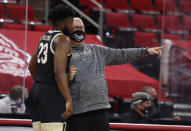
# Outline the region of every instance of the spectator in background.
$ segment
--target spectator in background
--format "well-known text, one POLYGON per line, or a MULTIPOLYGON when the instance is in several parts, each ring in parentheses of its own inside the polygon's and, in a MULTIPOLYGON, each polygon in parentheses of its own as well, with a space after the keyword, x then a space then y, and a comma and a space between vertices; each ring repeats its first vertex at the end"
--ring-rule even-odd
MULTIPOLYGON (((146 113, 148 114, 147 116, 150 120, 151 118, 153 122, 156 120, 161 118, 160 112, 161 113, 159 108, 158 101, 158 95, 155 89, 156 88, 150 87, 145 87, 141 89, 141 92, 143 92, 147 93, 152 96, 151 107, 149 108, 147 108, 146 113)), ((180 117, 178 116, 172 116, 174 115, 170 116, 173 117, 174 120, 180 120, 180 117)), ((172 112, 169 112, 169 114, 173 114, 172 112)))
POLYGON ((150 117, 152 119, 159 118, 160 117, 160 113, 158 103, 158 95, 155 89, 156 88, 149 87, 145 87, 141 89, 141 92, 143 92, 147 93, 152 96, 151 106, 152 107, 148 108, 149 109, 145 112, 149 114, 148 117, 150 117))
POLYGON ((151 95, 148 94, 143 92, 135 92, 137 93, 133 93, 132 95, 131 104, 131 108, 130 106, 131 110, 129 112, 121 114, 120 116, 121 120, 121 122, 126 123, 151 123, 151 121, 146 115, 145 110, 151 106, 151 99, 152 99, 151 95))
POLYGON ((11 90, 8 95, 0 100, 0 113, 25 113, 25 105, 21 103, 23 102, 21 101, 23 94, 23 90, 22 86, 16 85, 18 86, 14 86, 11 90))

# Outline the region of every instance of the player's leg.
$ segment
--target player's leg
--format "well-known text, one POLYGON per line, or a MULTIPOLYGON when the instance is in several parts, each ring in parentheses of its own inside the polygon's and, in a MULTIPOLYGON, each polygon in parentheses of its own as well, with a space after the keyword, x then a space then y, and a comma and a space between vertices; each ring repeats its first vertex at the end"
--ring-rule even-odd
POLYGON ((67 124, 58 122, 55 122, 51 123, 42 123, 41 126, 41 131, 66 131, 66 125, 67 124))
POLYGON ((41 122, 39 121, 37 122, 33 122, 32 125, 34 131, 41 131, 41 122))

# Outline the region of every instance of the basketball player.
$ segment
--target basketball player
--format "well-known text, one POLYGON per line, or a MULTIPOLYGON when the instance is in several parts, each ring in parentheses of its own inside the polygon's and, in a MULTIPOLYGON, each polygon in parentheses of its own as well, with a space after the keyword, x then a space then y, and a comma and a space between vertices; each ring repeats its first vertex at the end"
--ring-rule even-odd
POLYGON ((39 131, 41 130, 45 131, 47 129, 57 131, 62 131, 63 129, 62 119, 61 114, 65 120, 72 114, 73 110, 73 105, 68 86, 68 81, 66 73, 68 69, 69 63, 71 56, 71 46, 67 35, 71 35, 73 18, 76 14, 71 9, 63 5, 59 5, 52 9, 49 15, 49 18, 52 22, 53 26, 53 30, 50 30, 44 34, 41 38, 37 49, 34 53, 32 57, 29 65, 29 69, 32 76, 35 82, 35 83, 30 91, 29 97, 27 101, 27 104, 31 113, 33 123, 33 127, 35 131, 39 131))
POLYGON ((124 64, 128 62, 133 62, 133 61, 142 57, 146 55, 158 55, 160 58, 162 48, 165 47, 147 48, 140 48, 118 49, 114 49, 98 45, 92 44, 86 44, 83 42, 85 38, 85 30, 84 25, 81 19, 75 17, 73 23, 73 32, 71 36, 72 52, 72 57, 70 65, 76 67, 77 71, 74 77, 74 81, 71 83, 70 90, 74 107, 74 111, 71 117, 68 118, 67 125, 69 131, 109 131, 109 121, 106 114, 106 109, 110 108, 108 97, 108 89, 105 77, 105 65, 117 65, 124 64))

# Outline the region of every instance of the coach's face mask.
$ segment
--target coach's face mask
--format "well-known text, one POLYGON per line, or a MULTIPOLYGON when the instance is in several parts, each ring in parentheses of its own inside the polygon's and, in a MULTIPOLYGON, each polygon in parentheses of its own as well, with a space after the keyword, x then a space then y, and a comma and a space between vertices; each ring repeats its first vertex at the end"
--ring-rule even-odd
POLYGON ((81 30, 76 30, 75 32, 74 30, 71 36, 71 39, 76 42, 82 42, 85 38, 85 32, 84 32, 81 30))

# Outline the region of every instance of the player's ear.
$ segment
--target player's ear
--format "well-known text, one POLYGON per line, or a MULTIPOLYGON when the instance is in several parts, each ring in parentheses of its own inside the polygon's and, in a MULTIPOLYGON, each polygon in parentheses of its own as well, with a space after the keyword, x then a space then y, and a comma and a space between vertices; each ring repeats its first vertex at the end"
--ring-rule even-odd
POLYGON ((64 22, 60 22, 59 24, 59 28, 60 27, 64 29, 65 25, 64 22))

